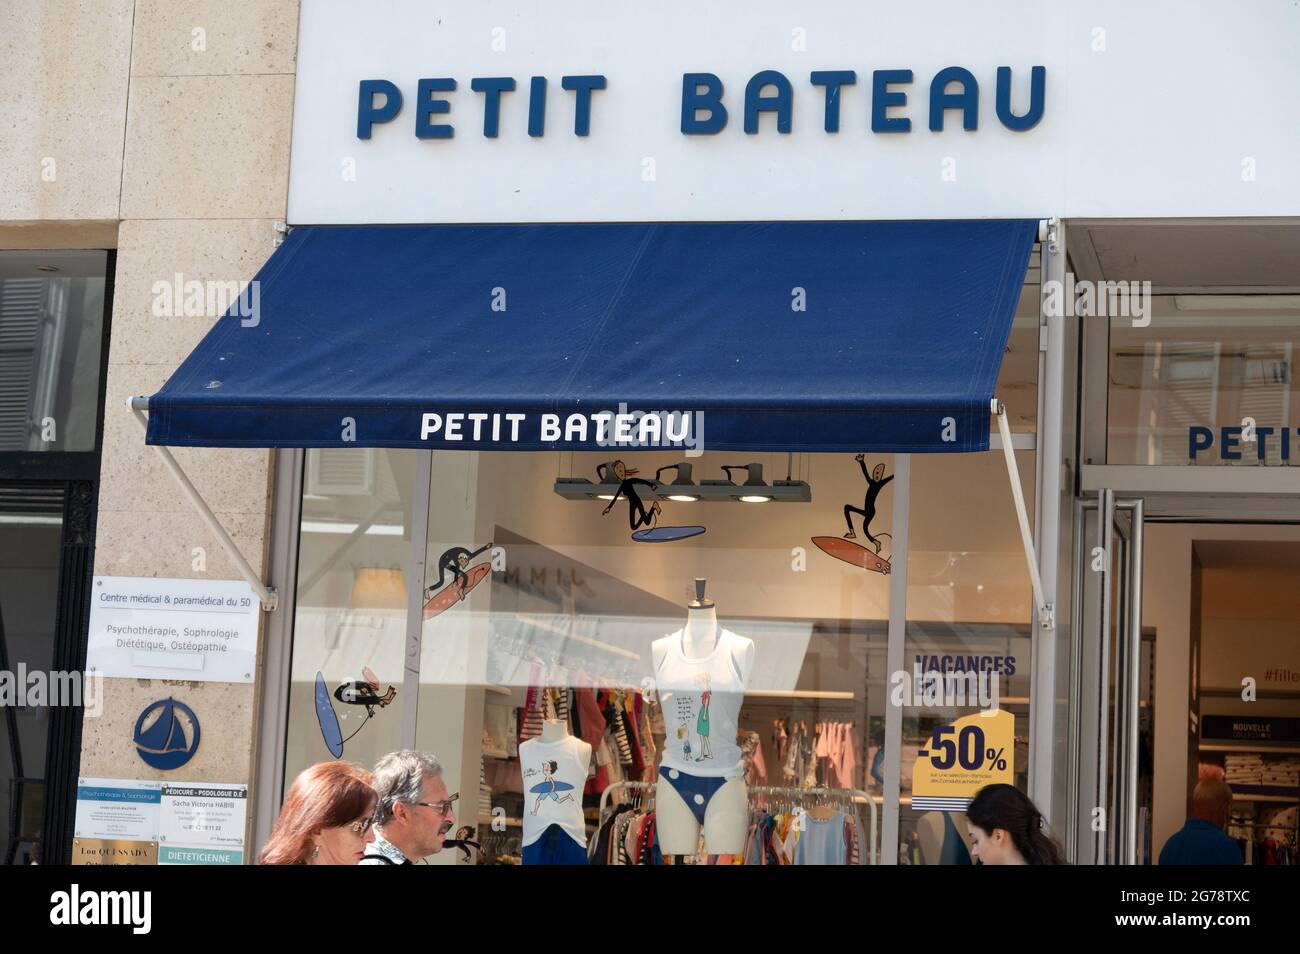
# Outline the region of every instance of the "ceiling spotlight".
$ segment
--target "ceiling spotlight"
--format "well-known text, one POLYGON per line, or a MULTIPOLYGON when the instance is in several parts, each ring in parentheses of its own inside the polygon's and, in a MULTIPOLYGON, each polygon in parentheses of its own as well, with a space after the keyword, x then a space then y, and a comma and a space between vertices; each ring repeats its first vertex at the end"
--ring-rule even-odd
POLYGON ((656 472, 656 481, 661 480, 661 476, 665 470, 674 469, 676 476, 672 482, 661 488, 661 492, 666 496, 668 500, 680 502, 695 502, 701 500, 692 478, 693 465, 689 463, 684 462, 678 464, 661 467, 656 472))
MULTIPOLYGON (((701 479, 698 483, 692 482, 692 464, 683 462, 659 468, 655 474, 657 490, 640 489, 644 500, 664 499, 676 502, 728 502, 763 503, 768 502, 807 503, 811 501, 811 487, 807 482, 788 478, 775 480, 769 485, 763 481, 761 464, 729 465, 732 470, 745 470, 747 479, 738 484, 729 479, 701 479), (662 478, 668 469, 675 469, 675 478, 669 483, 662 478)), ((613 500, 618 486, 617 478, 606 463, 598 471, 601 482, 597 483, 583 477, 571 476, 556 477, 554 492, 563 498, 576 501, 613 500)))
MULTIPOLYGON (((768 487, 762 476, 762 463, 750 463, 745 465, 724 465, 722 468, 727 475, 729 484, 732 480, 732 470, 746 470, 747 478, 742 486, 744 488, 761 488, 766 491, 768 487)), ((736 496, 740 501, 748 503, 758 503, 769 502, 772 498, 771 494, 752 492, 736 496)))

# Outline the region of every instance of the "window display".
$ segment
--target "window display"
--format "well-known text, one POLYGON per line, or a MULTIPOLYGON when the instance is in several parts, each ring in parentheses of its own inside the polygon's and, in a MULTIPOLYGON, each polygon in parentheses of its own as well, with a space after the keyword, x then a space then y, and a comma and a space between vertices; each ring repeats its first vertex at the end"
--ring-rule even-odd
MULTIPOLYGON (((892 547, 892 456, 762 454, 751 460, 709 452, 683 461, 648 452, 615 460, 596 454, 382 451, 309 451, 306 470, 315 476, 304 499, 287 774, 334 755, 338 740, 347 740, 342 758, 370 766, 387 751, 411 746, 441 759, 451 790, 464 791, 456 823, 474 828, 483 864, 727 863, 874 863, 878 858, 882 774, 879 769, 888 680, 885 657, 892 547), (324 736, 313 699, 318 671, 339 726, 324 736), (633 487, 650 522, 631 529, 623 510, 640 517, 618 483, 645 479, 633 487), (825 540, 862 551, 862 558, 842 559, 825 540), (405 656, 412 631, 419 635, 419 656, 405 656), (412 719, 415 738, 403 737, 403 719, 412 719), (820 833, 797 853, 803 831, 820 833)), ((453 863, 452 852, 442 852, 429 863, 453 863)))

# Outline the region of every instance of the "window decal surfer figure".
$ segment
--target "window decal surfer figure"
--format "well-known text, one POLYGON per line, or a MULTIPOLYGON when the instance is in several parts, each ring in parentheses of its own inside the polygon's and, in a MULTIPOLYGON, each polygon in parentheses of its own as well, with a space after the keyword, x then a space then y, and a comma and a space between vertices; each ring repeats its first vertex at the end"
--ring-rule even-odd
POLYGON ((483 562, 470 566, 472 560, 495 546, 490 542, 475 550, 460 546, 453 547, 442 553, 437 562, 439 576, 437 582, 425 588, 424 593, 425 600, 422 618, 428 620, 465 601, 469 593, 491 574, 492 562, 483 562))
POLYGON ((648 508, 636 489, 639 485, 657 493, 661 483, 658 479, 650 480, 638 477, 639 469, 628 467, 622 459, 597 465, 596 472, 602 485, 618 482, 613 496, 602 511, 602 516, 609 514, 620 498, 626 498, 628 505, 628 518, 632 539, 640 543, 661 543, 685 539, 705 532, 704 526, 659 526, 657 522, 663 508, 658 499, 653 499, 648 508))
POLYGON ((872 535, 870 525, 876 514, 876 501, 881 491, 887 483, 893 480, 893 475, 884 476, 885 468, 884 463, 877 464, 872 473, 868 473, 865 462, 865 455, 860 453, 853 458, 858 462, 864 478, 869 484, 862 509, 848 504, 844 505, 844 516, 848 531, 843 538, 852 540, 856 539, 851 514, 856 513, 861 516, 863 533, 873 545, 877 556, 881 550, 881 544, 878 538, 872 535))
POLYGON ((448 582, 454 582, 458 593, 458 600, 463 600, 470 586, 470 581, 465 569, 472 559, 490 549, 494 544, 490 542, 472 552, 467 547, 454 547, 444 552, 438 560, 439 577, 437 582, 426 588, 425 599, 429 599, 448 582), (452 580, 447 582, 446 577, 448 573, 452 573, 452 580))
POLYGON ((842 537, 814 536, 811 542, 828 555, 859 568, 887 575, 891 572, 890 558, 881 556, 882 538, 893 539, 889 533, 880 531, 872 532, 871 525, 876 516, 877 501, 884 487, 893 480, 893 475, 885 476, 885 463, 879 463, 869 473, 864 454, 856 454, 855 459, 868 485, 862 508, 847 504, 842 508, 847 530, 842 537), (853 521, 853 514, 860 515, 863 533, 875 551, 854 542, 857 537, 853 521))
POLYGON ((603 463, 597 467, 597 473, 602 483, 610 482, 610 472, 620 482, 613 498, 603 510, 601 515, 608 515, 621 496, 627 498, 629 506, 629 523, 631 531, 636 531, 644 527, 652 527, 661 511, 661 504, 656 499, 648 510, 635 489, 638 484, 656 491, 658 483, 637 477, 639 470, 635 468, 630 468, 621 460, 616 460, 607 465, 603 463))

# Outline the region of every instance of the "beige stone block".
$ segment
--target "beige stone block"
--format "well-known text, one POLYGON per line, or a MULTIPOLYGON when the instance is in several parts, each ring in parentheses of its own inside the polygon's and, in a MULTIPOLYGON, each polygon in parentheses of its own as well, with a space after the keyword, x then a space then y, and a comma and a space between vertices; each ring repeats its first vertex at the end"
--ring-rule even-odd
MULTIPOLYGON (((171 366, 145 365, 109 365, 107 382, 99 510, 144 513, 187 511, 191 505, 157 451, 145 444, 145 431, 125 403, 130 396, 156 393, 172 370, 171 366)), ((213 511, 263 516, 269 511, 271 450, 259 448, 243 449, 173 447, 172 454, 213 511)))
MULTIPOLYGON (((116 511, 100 509, 98 514, 94 571, 97 575, 236 580, 243 579, 214 534, 195 511, 153 512, 116 511), (200 548, 206 572, 195 569, 196 548, 200 548)), ((216 512, 216 517, 233 539, 257 574, 264 579, 264 546, 269 532, 266 515, 216 512)))
POLYGON ((247 76, 135 77, 132 82, 127 127, 121 218, 281 218, 285 215, 294 76, 288 75, 247 76))
POLYGON ((255 698, 253 683, 184 682, 168 680, 109 678, 103 679, 103 711, 97 718, 87 714, 83 721, 80 776, 89 777, 140 779, 185 782, 220 782, 249 785, 250 780, 255 698), (133 742, 134 724, 148 705, 170 697, 190 707, 200 723, 200 742, 191 760, 179 769, 168 771, 155 770, 141 759, 133 742))
POLYGON ((0 221, 0 249, 15 250, 88 249, 116 249, 119 225, 118 221, 72 220, 49 220, 45 221, 0 221))
POLYGON ((298 0, 136 0, 131 72, 135 76, 218 75, 280 73, 294 73, 298 20, 298 0))
POLYGON ((0 5, 0 60, 4 77, 0 103, 0 220, 88 219, 117 220, 131 51, 133 0, 8 0, 0 5))
POLYGON ((274 251, 274 219, 218 220, 129 220, 122 223, 116 269, 110 362, 121 364, 179 365, 194 349, 238 295, 241 283, 249 282, 274 251))

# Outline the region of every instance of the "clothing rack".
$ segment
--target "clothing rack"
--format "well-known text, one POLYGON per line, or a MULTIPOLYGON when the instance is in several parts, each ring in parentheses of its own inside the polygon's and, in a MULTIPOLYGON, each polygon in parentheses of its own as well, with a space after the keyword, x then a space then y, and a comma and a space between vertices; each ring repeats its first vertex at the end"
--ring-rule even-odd
POLYGON ((645 782, 630 780, 624 780, 610 783, 602 793, 599 805, 596 828, 598 832, 605 819, 605 814, 610 802, 612 793, 616 790, 632 790, 653 792, 656 786, 655 782, 645 782))
MULTIPOLYGON (((798 799, 811 797, 850 798, 856 806, 860 800, 869 806, 870 813, 869 838, 869 862, 874 865, 878 856, 877 802, 864 791, 859 789, 806 788, 761 786, 747 786, 747 793, 750 798, 758 795, 786 796, 798 799)), ((614 792, 628 790, 654 792, 657 783, 625 780, 611 783, 601 794, 596 827, 598 832, 603 823, 614 792)))
POLYGON ((837 789, 822 787, 807 788, 763 786, 748 787, 748 794, 752 797, 758 795, 786 796, 799 800, 810 797, 825 797, 851 799, 855 805, 860 801, 868 805, 870 812, 869 839, 869 856, 871 864, 876 864, 878 846, 877 837, 877 802, 864 791, 859 789, 837 789))

